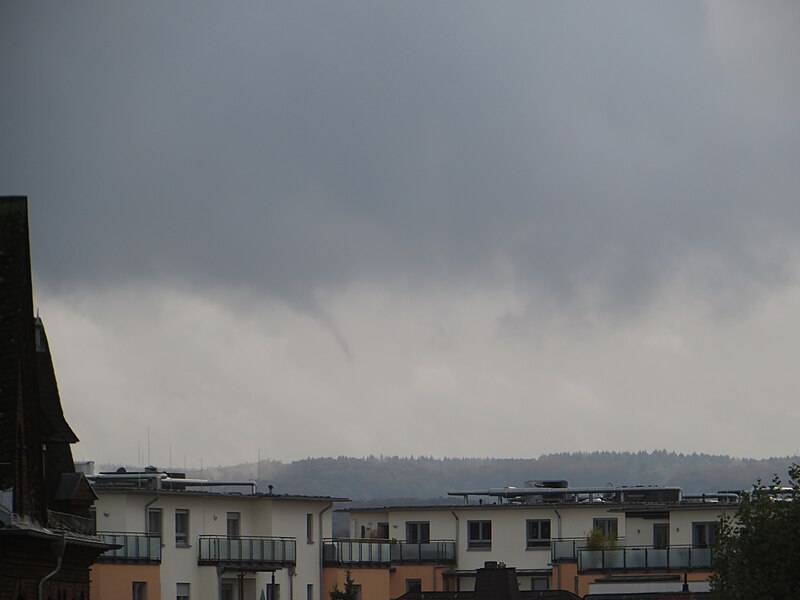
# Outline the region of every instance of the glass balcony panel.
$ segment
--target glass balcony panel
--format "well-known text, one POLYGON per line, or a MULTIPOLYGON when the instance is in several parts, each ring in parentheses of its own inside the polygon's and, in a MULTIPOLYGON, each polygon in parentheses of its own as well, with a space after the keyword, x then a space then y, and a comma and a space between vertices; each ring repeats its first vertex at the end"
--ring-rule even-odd
POLYGON ((578 566, 579 570, 584 570, 603 569, 603 550, 581 550, 578 555, 578 566))
POLYGON ((161 556, 161 538, 148 537, 148 558, 151 560, 160 560, 161 556))
POLYGON ((692 548, 690 551, 690 567, 695 569, 700 568, 711 568, 711 558, 712 550, 709 548, 692 548))
POLYGON ((399 564, 429 562, 454 561, 455 555, 455 543, 451 541, 438 541, 426 543, 415 543, 357 540, 338 540, 332 539, 324 542, 323 556, 326 563, 375 565, 395 563, 399 564))
POLYGON ((669 565, 670 569, 686 569, 690 568, 690 548, 682 547, 672 547, 668 549, 669 555, 669 565))
POLYGON ((641 548, 629 548, 624 549, 625 555, 625 565, 627 569, 644 569, 648 567, 648 550, 641 548))
POLYGON ((625 567, 625 549, 619 548, 621 549, 609 549, 603 550, 603 568, 608 569, 621 569, 625 567))
POLYGON ((97 534, 103 541, 120 547, 109 550, 98 557, 99 561, 109 560, 120 561, 151 561, 158 562, 161 558, 161 538, 143 534, 129 533, 107 533, 101 532, 97 534))
POLYGON ((265 538, 247 537, 233 538, 210 536, 202 536, 200 540, 200 561, 217 562, 232 562, 293 563, 296 559, 296 551, 295 540, 286 538, 265 538))
POLYGON ((668 549, 664 548, 657 549, 648 549, 648 567, 652 569, 665 569, 670 566, 668 561, 669 555, 668 549))
POLYGON ((337 552, 339 546, 335 543, 329 542, 325 542, 323 545, 323 560, 326 562, 339 562, 339 556, 337 552))
POLYGON ((554 560, 573 559, 577 558, 577 540, 568 539, 552 540, 552 557, 554 560))

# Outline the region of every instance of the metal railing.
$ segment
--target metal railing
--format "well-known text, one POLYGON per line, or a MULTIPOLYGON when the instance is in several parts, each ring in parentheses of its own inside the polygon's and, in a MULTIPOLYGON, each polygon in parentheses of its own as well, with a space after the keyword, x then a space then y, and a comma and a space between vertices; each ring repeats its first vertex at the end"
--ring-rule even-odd
MULTIPOLYGON (((587 541, 585 536, 578 538, 555 538, 551 540, 551 558, 553 561, 564 560, 577 560, 578 556, 578 551, 586 546, 587 541)), ((615 541, 619 545, 624 545, 626 538, 620 538, 615 541)))
POLYGON ((712 548, 696 548, 689 546, 670 546, 666 548, 642 547, 622 547, 597 550, 591 550, 584 548, 578 549, 578 571, 607 570, 631 571, 654 570, 706 570, 711 569, 712 561, 712 548))
POLYGON ((234 563, 281 565, 290 566, 296 564, 296 538, 278 537, 249 537, 199 536, 199 564, 234 563))
POLYGON ((140 562, 161 563, 161 537, 138 533, 98 532, 97 536, 105 542, 120 546, 120 548, 112 549, 105 552, 97 558, 97 562, 140 562))
POLYGON ((431 563, 436 564, 455 564, 455 542, 451 540, 435 540, 415 543, 409 542, 355 539, 325 539, 323 549, 323 559, 325 564, 332 565, 375 565, 431 563))

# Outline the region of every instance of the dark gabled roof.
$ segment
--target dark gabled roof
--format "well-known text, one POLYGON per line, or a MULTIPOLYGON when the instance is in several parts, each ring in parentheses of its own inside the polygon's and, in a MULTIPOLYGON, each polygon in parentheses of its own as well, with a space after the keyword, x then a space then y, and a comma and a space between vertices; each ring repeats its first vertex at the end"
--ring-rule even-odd
POLYGON ((79 439, 66 421, 62 409, 55 373, 47 339, 43 324, 40 318, 36 317, 34 323, 35 330, 34 334, 36 351, 36 371, 39 402, 43 419, 41 424, 42 438, 44 442, 78 443, 79 439))
POLYGON ((59 482, 55 495, 55 501, 87 500, 91 503, 98 498, 93 489, 86 478, 83 473, 77 472, 71 473, 62 473, 59 482))

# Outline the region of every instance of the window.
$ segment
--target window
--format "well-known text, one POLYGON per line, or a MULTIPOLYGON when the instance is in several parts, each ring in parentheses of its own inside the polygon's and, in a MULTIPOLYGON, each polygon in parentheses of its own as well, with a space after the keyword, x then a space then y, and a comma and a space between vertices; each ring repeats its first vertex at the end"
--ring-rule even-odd
POLYGON ((531 580, 531 590, 536 591, 544 591, 550 589, 550 581, 548 577, 532 577, 531 580))
POLYGON ((175 542, 176 546, 189 546, 189 510, 177 509, 175 512, 175 542))
POLYGON ((221 600, 234 600, 234 589, 232 583, 223 583, 221 587, 221 600))
POLYGON ((307 513, 306 518, 306 533, 307 543, 314 543, 314 515, 311 513, 307 513))
POLYGON ((162 509, 158 508, 149 508, 148 511, 147 534, 153 536, 162 536, 163 530, 163 524, 162 509))
POLYGON ((406 593, 421 592, 421 579, 406 579, 405 581, 406 593))
POLYGON ((306 588, 306 592, 307 600, 314 600, 314 591, 313 584, 307 584, 306 588))
POLYGON ((353 588, 354 600, 362 600, 362 588, 361 584, 353 584, 353 588))
POLYGON ((376 535, 378 539, 389 539, 389 522, 377 522, 377 530, 376 535))
POLYGON ((147 582, 132 581, 132 600, 147 600, 147 582))
POLYGON ((190 583, 176 583, 176 600, 190 600, 190 583))
POLYGON ((240 534, 240 512, 227 512, 227 537, 235 539, 239 538, 240 534))
POLYGON ((669 545, 669 524, 653 524, 653 547, 657 549, 666 549, 669 545))
POLYGON ((406 542, 411 543, 428 543, 430 540, 430 525, 428 521, 413 521, 409 522, 406 522, 406 542))
POLYGON ((693 524, 693 540, 692 544, 694 548, 710 548, 716 542, 717 526, 717 522, 697 522, 693 524))
POLYGON ((491 526, 491 521, 467 521, 468 533, 468 548, 473 549, 491 548, 492 533, 491 526))
POLYGON ((593 529, 601 531, 606 538, 610 540, 618 540, 618 520, 615 518, 595 518, 593 521, 593 529))
POLYGON ((551 535, 550 519, 545 519, 543 520, 527 520, 527 548, 538 548, 540 547, 549 548, 551 535))
POLYGON ((267 583, 266 588, 266 600, 280 600, 280 584, 267 583))

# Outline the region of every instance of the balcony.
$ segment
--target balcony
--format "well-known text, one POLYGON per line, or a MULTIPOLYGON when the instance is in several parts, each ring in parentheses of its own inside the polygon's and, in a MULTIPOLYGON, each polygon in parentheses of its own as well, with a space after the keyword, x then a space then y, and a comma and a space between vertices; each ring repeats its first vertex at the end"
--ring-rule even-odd
POLYGON ((257 571, 268 570, 296 565, 296 542, 295 538, 277 537, 252 537, 200 536, 199 541, 199 554, 198 565, 218 565, 239 569, 257 571))
MULTIPOLYGON (((578 559, 578 552, 586 546, 586 536, 579 538, 559 538, 551 540, 551 558, 553 562, 561 560, 569 560, 574 561, 578 559)), ((625 538, 619 538, 616 543, 624 546, 625 538)))
POLYGON ((391 564, 455 564, 455 542, 451 540, 437 540, 421 543, 397 542, 374 540, 352 539, 324 539, 323 554, 324 564, 328 566, 350 565, 365 566, 387 566, 391 564))
POLYGON ((665 571, 710 570, 712 565, 712 550, 708 548, 695 548, 687 546, 671 546, 667 548, 639 547, 622 547, 600 550, 589 550, 585 548, 578 548, 578 571, 607 571, 611 570, 623 572, 632 571, 665 571))
POLYGON ((96 535, 106 543, 117 545, 121 547, 106 551, 97 558, 97 562, 110 563, 148 563, 157 564, 161 562, 161 537, 135 533, 100 532, 96 535))
POLYGON ((75 532, 90 535, 94 535, 96 530, 94 519, 83 517, 76 515, 59 512, 47 509, 47 514, 48 526, 53 529, 58 530, 75 532))

